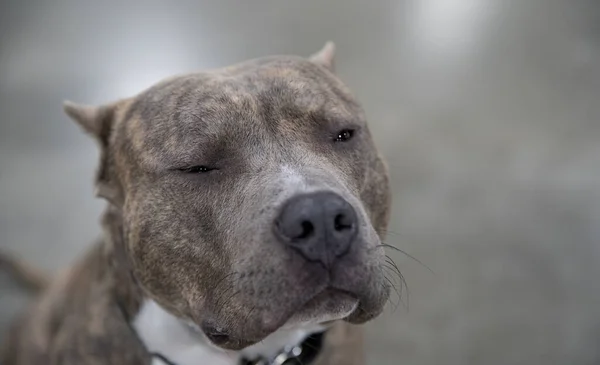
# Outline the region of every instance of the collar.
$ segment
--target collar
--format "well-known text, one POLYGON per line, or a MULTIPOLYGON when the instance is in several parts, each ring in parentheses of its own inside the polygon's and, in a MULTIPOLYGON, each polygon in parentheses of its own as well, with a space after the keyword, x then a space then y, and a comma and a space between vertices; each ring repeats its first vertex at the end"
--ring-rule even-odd
MULTIPOLYGON (((304 339, 301 343, 293 346, 285 346, 278 354, 271 358, 264 358, 262 357, 250 359, 246 358, 241 358, 237 365, 309 365, 316 359, 321 352, 326 331, 313 334, 304 339)), ((160 360, 164 363, 170 365, 177 365, 159 353, 153 353, 152 357, 160 360)))
POLYGON ((272 359, 262 358, 250 359, 242 358, 239 363, 239 365, 307 365, 312 363, 317 357, 321 351, 326 331, 322 332, 313 334, 304 339, 302 342, 294 346, 286 346, 276 355, 272 359))

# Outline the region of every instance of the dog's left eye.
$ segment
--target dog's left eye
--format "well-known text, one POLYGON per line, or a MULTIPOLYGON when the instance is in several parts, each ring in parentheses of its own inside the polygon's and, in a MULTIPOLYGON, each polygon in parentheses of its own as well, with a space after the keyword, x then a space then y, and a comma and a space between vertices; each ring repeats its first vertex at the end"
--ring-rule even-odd
POLYGON ((352 129, 344 129, 339 132, 334 140, 336 142, 344 142, 349 140, 354 136, 354 132, 356 132, 352 129))
POLYGON ((178 169, 181 171, 185 173, 194 174, 206 173, 217 169, 205 166, 192 166, 190 167, 178 169))

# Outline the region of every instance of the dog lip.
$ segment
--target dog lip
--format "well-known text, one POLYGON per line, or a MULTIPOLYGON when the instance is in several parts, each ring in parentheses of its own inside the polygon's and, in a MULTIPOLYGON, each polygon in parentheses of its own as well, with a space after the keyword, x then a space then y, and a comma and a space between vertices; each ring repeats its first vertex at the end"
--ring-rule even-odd
POLYGON ((315 321, 315 324, 327 325, 338 320, 343 320, 354 312, 360 301, 358 297, 353 293, 342 289, 339 289, 329 286, 318 292, 308 300, 303 303, 288 316, 284 324, 284 327, 293 325, 297 321, 303 323, 315 321), (343 314, 344 308, 350 310, 348 306, 353 306, 351 313, 343 314), (330 319, 323 318, 320 320, 318 319, 320 314, 326 314, 330 319), (333 303, 338 303, 337 308, 333 309, 329 306, 333 303))
POLYGON ((209 340, 216 345, 222 345, 230 341, 230 336, 225 332, 210 321, 204 320, 200 327, 202 331, 209 340))

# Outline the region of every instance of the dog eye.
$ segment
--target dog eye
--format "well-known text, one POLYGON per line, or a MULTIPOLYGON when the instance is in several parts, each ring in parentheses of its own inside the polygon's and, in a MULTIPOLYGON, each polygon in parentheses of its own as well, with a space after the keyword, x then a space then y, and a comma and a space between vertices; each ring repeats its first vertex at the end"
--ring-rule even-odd
POLYGON ((339 132, 334 140, 336 142, 344 142, 350 140, 354 135, 354 130, 352 129, 345 129, 339 132))
POLYGON ((185 173, 194 174, 206 173, 217 169, 205 166, 193 166, 191 167, 183 168, 179 170, 185 173))

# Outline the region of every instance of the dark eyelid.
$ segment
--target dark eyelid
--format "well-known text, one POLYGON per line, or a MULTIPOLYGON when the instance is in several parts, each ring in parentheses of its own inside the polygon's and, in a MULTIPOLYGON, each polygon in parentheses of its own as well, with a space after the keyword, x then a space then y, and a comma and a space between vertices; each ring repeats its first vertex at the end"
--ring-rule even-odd
POLYGON ((189 174, 201 174, 208 173, 212 171, 219 170, 217 167, 215 167, 208 165, 190 165, 192 166, 188 166, 170 169, 173 171, 189 174))
POLYGON ((335 126, 335 129, 331 130, 331 135, 334 139, 338 134, 343 131, 348 130, 353 132, 353 137, 354 137, 361 131, 361 127, 360 125, 352 124, 343 124, 339 123, 341 124, 335 126))
POLYGON ((353 130, 354 132, 358 132, 361 130, 361 126, 356 124, 350 123, 348 124, 341 124, 337 125, 337 132, 344 130, 353 130))

